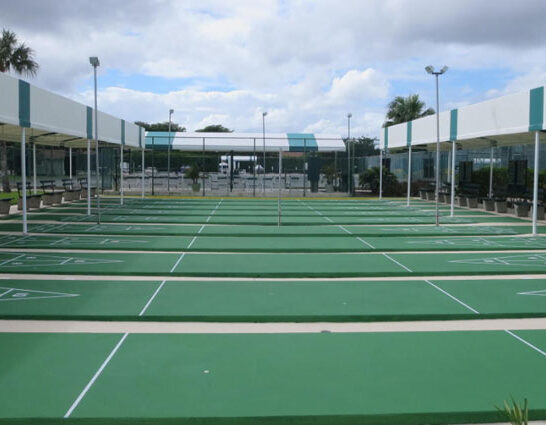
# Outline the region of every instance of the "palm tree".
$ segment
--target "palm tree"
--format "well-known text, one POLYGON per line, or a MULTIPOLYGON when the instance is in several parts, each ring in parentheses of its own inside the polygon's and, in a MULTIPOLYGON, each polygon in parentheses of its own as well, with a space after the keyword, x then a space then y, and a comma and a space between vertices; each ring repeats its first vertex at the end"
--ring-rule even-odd
MULTIPOLYGON (((32 76, 36 75, 39 67, 38 63, 34 59, 34 51, 23 43, 19 43, 15 33, 7 29, 3 29, 0 39, 0 72, 6 73, 12 71, 18 74, 23 74, 32 76)), ((2 184, 4 192, 11 192, 9 184, 7 158, 7 145, 6 141, 0 141, 1 149, 0 168, 2 176, 2 184)))
POLYGON ((434 114, 435 112, 433 108, 424 109, 426 108, 425 103, 419 99, 419 95, 414 94, 407 97, 397 96, 389 103, 386 117, 387 121, 382 126, 387 127, 397 124, 410 121, 415 119, 434 114))

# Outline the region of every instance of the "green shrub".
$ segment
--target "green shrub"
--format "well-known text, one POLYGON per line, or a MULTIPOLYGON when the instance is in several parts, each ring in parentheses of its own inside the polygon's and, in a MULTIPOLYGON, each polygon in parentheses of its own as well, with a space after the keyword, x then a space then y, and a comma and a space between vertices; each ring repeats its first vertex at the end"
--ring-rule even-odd
MULTIPOLYGON (((379 194, 379 167, 372 167, 359 174, 359 184, 361 188, 371 190, 375 194, 379 194)), ((396 176, 385 168, 383 168, 383 194, 389 196, 401 196, 403 193, 402 185, 397 180, 396 176)))

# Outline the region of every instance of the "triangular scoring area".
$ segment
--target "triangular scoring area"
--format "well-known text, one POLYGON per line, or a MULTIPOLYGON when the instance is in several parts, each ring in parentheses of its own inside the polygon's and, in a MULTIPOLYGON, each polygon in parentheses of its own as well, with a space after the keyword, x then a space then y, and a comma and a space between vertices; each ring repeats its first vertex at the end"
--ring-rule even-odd
POLYGON ((545 296, 546 298, 546 288, 545 290, 541 290, 524 292, 519 292, 518 295, 537 296, 545 296))
POLYGON ((79 294, 73 294, 57 292, 24 289, 20 288, 0 287, 0 302, 5 301, 14 301, 23 300, 38 299, 51 298, 74 297, 79 296, 79 294))

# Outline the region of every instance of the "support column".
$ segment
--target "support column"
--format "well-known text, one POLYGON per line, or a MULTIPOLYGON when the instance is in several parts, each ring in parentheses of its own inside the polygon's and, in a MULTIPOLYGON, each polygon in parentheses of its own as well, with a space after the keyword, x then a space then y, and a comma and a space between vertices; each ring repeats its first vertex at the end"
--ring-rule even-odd
POLYGON ((380 201, 382 199, 382 195, 383 171, 383 149, 380 149, 380 156, 379 179, 379 197, 380 201))
POLYGON ((351 192, 351 175, 350 156, 350 141, 348 137, 347 142, 347 191, 347 195, 350 196, 351 192))
POLYGON ((490 164, 489 183, 489 199, 493 199, 493 158, 494 148, 494 144, 492 141, 490 149, 490 164))
POLYGON ((534 167, 533 190, 533 200, 532 223, 532 235, 535 236, 537 235, 537 219, 538 197, 538 193, 539 171, 539 152, 540 138, 540 134, 537 130, 535 133, 535 146, 534 167))
POLYGON ((124 205, 124 190, 123 186, 124 180, 123 171, 124 151, 124 147, 125 146, 121 145, 120 150, 120 205, 124 205))
POLYGON ((141 198, 144 198, 145 190, 145 150, 143 147, 141 150, 141 198))
POLYGON ((282 209, 281 204, 281 190, 282 184, 281 186, 282 172, 282 148, 279 148, 278 172, 279 185, 278 196, 278 226, 282 225, 281 224, 282 209))
POLYGON ((72 147, 69 147, 69 178, 72 179, 72 147))
MULTIPOLYGON (((91 216, 91 146, 90 148, 91 140, 87 138, 87 142, 86 149, 87 147, 86 157, 87 189, 87 194, 86 199, 87 203, 86 208, 86 212, 87 216, 91 216)), ((83 189, 83 185, 80 185, 80 188, 83 189)))
POLYGON ((35 142, 32 143, 33 153, 33 194, 37 194, 37 179, 36 160, 36 146, 35 142))
POLYGON ((257 164, 256 147, 256 140, 254 137, 253 142, 253 153, 254 157, 253 166, 253 197, 257 196, 256 195, 256 168, 257 164))
POLYGON ((27 182, 26 175, 26 128, 22 126, 21 131, 21 163, 22 195, 22 207, 23 211, 22 216, 22 232, 25 236, 28 232, 27 221, 27 197, 26 186, 27 182))
POLYGON ((410 144, 408 152, 408 164, 407 185, 407 207, 410 207, 411 187, 412 167, 412 147, 410 144))
POLYGON ((202 155, 202 164, 201 168, 202 178, 202 196, 205 197, 205 174, 204 170, 205 166, 205 138, 203 138, 202 155))
POLYGON ((455 175, 456 153, 456 141, 454 140, 452 141, 451 170, 451 195, 450 216, 452 217, 454 216, 454 212, 455 192, 455 175))
POLYGON ((304 139, 304 154, 303 173, 303 197, 306 197, 306 189, 307 171, 308 167, 307 166, 306 145, 306 139, 304 139))

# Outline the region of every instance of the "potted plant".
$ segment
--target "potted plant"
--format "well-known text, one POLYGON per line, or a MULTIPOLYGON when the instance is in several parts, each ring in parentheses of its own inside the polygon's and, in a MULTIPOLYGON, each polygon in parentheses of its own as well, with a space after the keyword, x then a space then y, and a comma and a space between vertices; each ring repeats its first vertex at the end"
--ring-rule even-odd
POLYGON ((483 206, 485 211, 494 211, 495 209, 495 200, 491 198, 484 198, 483 201, 483 206))
POLYGON ((325 166, 323 170, 326 180, 326 192, 333 192, 334 190, 334 181, 336 173, 335 166, 334 168, 333 164, 328 164, 330 165, 325 166))
POLYGON ((528 217, 530 207, 529 203, 525 200, 523 201, 514 203, 515 213, 517 217, 528 217))
POLYGON ((185 170, 185 177, 192 180, 192 188, 193 192, 198 192, 200 189, 199 176, 200 178, 200 170, 198 165, 197 164, 193 164, 193 165, 185 170))

